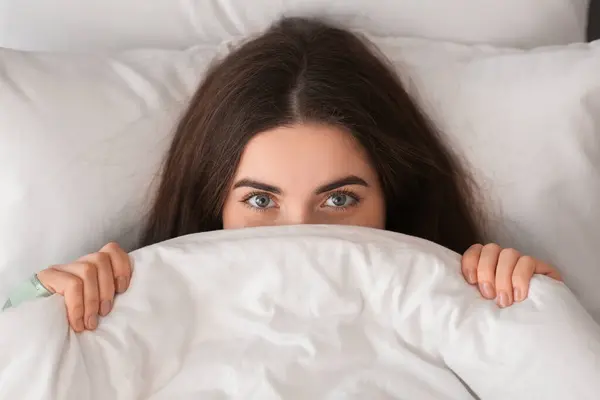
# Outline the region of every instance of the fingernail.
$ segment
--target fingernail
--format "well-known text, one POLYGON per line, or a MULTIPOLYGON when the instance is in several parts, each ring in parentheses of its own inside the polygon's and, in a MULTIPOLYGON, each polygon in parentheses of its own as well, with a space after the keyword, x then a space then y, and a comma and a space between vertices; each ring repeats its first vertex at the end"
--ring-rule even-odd
POLYGON ((491 284, 487 282, 483 282, 485 283, 482 283, 480 288, 482 293, 484 296, 485 297, 489 299, 493 299, 495 296, 494 290, 491 284))
POLYGON ((498 305, 503 308, 509 306, 509 299, 507 293, 503 292, 501 292, 498 297, 498 305))
POLYGON ((517 301, 522 301, 522 293, 520 289, 516 288, 514 290, 514 300, 517 301))
POLYGON ((82 318, 75 320, 75 330, 76 332, 80 332, 84 330, 85 329, 83 320, 82 318))
POLYGON ((477 279, 474 271, 469 271, 468 274, 467 279, 470 284, 475 284, 477 279))
POLYGON ((97 316, 94 314, 95 315, 91 315, 88 319, 88 328, 89 330, 93 330, 96 329, 98 321, 97 320, 97 316))
POLYGON ((100 314, 103 316, 106 316, 111 311, 112 307, 112 301, 108 300, 105 300, 101 302, 100 310, 100 314))
POLYGON ((124 277, 121 277, 117 278, 116 287, 117 285, 117 291, 121 293, 125 291, 127 287, 127 279, 124 277))

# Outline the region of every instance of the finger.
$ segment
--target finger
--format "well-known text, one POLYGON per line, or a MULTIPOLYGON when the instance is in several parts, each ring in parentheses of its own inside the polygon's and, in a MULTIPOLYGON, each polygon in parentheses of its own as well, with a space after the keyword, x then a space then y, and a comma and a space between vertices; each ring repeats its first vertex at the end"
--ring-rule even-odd
POLYGON ((110 256, 112 268, 114 276, 114 280, 117 293, 123 293, 129 286, 132 273, 131 262, 128 255, 118 244, 111 242, 103 247, 100 251, 105 253, 110 256))
POLYGON ((551 278, 556 280, 561 281, 563 280, 561 275, 559 271, 548 264, 542 261, 536 259, 536 263, 535 274, 540 274, 545 275, 551 278))
POLYGON ((512 279, 514 301, 519 302, 527 298, 531 278, 532 278, 536 268, 536 260, 529 256, 524 256, 519 258, 513 272, 512 279))
POLYGON ((100 306, 99 307, 99 315, 106 316, 112 309, 113 301, 115 293, 115 284, 112 266, 110 257, 107 253, 97 252, 82 257, 79 261, 88 262, 94 264, 97 269, 98 286, 100 306))
POLYGON ((509 307, 513 302, 513 293, 512 276, 516 265, 520 257, 520 253, 514 249, 509 248, 505 249, 502 249, 499 256, 496 270, 495 287, 497 295, 497 302, 500 307, 509 307))
POLYGON ((465 279, 468 283, 473 285, 477 283, 477 268, 479 261, 483 245, 479 244, 474 244, 464 253, 462 258, 461 265, 461 271, 465 279))
POLYGON ((496 292, 494 286, 495 282, 496 268, 501 248, 496 244, 486 244, 482 249, 477 269, 477 275, 480 293, 487 299, 494 299, 496 296, 496 292))
POLYGON ((57 268, 76 276, 79 277, 83 284, 84 314, 84 322, 87 329, 92 330, 96 329, 98 323, 99 303, 100 303, 99 298, 98 275, 96 264, 84 261, 69 264, 62 265, 57 268))
POLYGON ((55 293, 62 295, 65 300, 65 304, 67 311, 67 319, 72 329, 76 332, 82 332, 85 328, 83 319, 84 315, 83 283, 81 279, 67 272, 55 268, 57 267, 51 267, 38 273, 38 278, 46 288, 55 293))

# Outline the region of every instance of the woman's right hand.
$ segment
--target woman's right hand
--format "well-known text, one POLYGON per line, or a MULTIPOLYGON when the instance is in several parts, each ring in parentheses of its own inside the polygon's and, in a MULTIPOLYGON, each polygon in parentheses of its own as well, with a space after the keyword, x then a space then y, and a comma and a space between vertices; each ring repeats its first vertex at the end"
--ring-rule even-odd
POLYGON ((130 259, 126 252, 116 243, 109 243, 97 252, 85 256, 72 263, 52 266, 42 271, 37 274, 38 279, 50 292, 62 295, 65 299, 68 321, 74 331, 79 332, 96 329, 98 322, 98 316, 106 316, 112 309, 115 293, 122 293, 127 290, 130 282, 132 271, 130 259))

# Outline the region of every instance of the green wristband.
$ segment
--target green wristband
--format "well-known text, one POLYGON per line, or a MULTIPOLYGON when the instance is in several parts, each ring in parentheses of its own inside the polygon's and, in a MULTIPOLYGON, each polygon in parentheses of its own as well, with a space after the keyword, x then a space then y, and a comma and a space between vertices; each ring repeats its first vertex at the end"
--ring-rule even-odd
POLYGON ((2 308, 2 312, 6 309, 15 307, 24 302, 38 298, 51 296, 52 294, 39 280, 36 273, 30 279, 15 288, 10 294, 8 299, 2 308))

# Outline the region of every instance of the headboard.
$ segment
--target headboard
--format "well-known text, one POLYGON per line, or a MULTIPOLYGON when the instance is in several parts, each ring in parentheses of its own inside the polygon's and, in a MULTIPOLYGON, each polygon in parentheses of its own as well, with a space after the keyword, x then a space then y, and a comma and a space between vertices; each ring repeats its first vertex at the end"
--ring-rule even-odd
POLYGON ((600 39, 600 0, 592 0, 590 6, 589 16, 588 23, 588 39, 593 40, 600 39))

